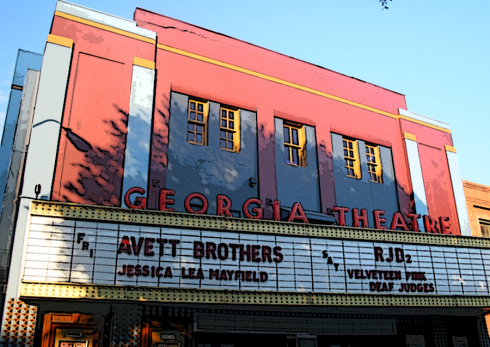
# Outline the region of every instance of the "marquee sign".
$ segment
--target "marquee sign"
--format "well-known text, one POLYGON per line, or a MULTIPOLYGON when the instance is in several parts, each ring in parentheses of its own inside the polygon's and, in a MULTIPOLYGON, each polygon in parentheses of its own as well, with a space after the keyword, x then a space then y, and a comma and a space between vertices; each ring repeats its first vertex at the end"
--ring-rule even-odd
POLYGON ((489 295, 488 284, 490 277, 490 249, 333 239, 312 237, 205 230, 73 220, 32 216, 23 280, 35 282, 68 283, 157 287, 302 292, 425 295, 489 295))

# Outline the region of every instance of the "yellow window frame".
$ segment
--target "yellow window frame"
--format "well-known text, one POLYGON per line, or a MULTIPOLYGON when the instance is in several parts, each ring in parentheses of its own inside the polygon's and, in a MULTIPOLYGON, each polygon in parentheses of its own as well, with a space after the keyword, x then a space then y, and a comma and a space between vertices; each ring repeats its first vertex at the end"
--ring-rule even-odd
POLYGON ((295 166, 305 167, 307 166, 306 159, 306 142, 305 129, 304 125, 300 125, 291 123, 284 121, 283 123, 284 139, 285 161, 287 164, 295 166), (298 132, 297 133, 297 143, 294 143, 294 131, 298 132), (297 163, 294 162, 294 153, 297 153, 297 163))
POLYGON ((187 142, 190 143, 205 146, 207 146, 208 119, 209 109, 209 105, 207 101, 199 100, 190 98, 188 104, 188 113, 187 136, 187 142), (201 142, 198 141, 199 135, 201 136, 201 142))
POLYGON ((239 152, 240 148, 240 125, 239 110, 226 107, 220 107, 220 148, 232 152, 239 152))
POLYGON ((375 145, 365 144, 366 152, 366 156, 368 168, 369 177, 371 182, 379 183, 383 183, 382 180, 382 169, 379 151, 379 146, 375 145))
POLYGON ((357 142, 356 140, 343 137, 343 142, 344 160, 347 176, 348 177, 359 179, 361 178, 360 162, 357 142))

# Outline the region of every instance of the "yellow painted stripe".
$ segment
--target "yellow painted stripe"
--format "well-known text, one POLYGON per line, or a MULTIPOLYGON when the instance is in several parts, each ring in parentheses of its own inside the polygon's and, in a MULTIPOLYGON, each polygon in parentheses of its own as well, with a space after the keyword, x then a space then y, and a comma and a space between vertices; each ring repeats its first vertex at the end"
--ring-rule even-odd
POLYGON ((98 23, 78 17, 61 12, 57 11, 55 13, 56 16, 64 18, 94 27, 125 36, 149 43, 155 44, 156 42, 155 40, 139 35, 131 33, 127 31, 119 29, 106 25, 98 23))
POLYGON ((49 34, 48 37, 47 42, 71 48, 73 47, 73 40, 63 37, 51 34, 49 34))
POLYGON ((441 127, 425 122, 412 118, 402 115, 398 115, 399 119, 404 119, 404 120, 412 122, 418 124, 428 127, 438 130, 448 133, 452 133, 451 132, 449 129, 441 127))
POLYGON ((161 44, 157 44, 158 48, 202 61, 243 73, 256 77, 287 86, 307 92, 324 97, 344 103, 377 113, 396 119, 398 119, 398 115, 393 114, 361 104, 351 101, 326 93, 310 88, 294 83, 290 82, 264 74, 230 64, 182 50, 161 44))
POLYGON ((161 44, 157 44, 157 47, 163 50, 178 54, 198 60, 210 63, 219 66, 260 78, 307 92, 330 99, 334 100, 353 106, 376 113, 392 118, 397 119, 401 118, 422 125, 442 131, 450 133, 450 130, 404 116, 390 113, 365 105, 326 93, 291 82, 247 69, 196 54, 172 47, 161 44))
POLYGON ((155 62, 141 58, 137 57, 134 57, 134 60, 133 65, 135 65, 150 69, 154 70, 155 68, 155 62))
POLYGON ((21 86, 12 84, 11 87, 13 89, 22 91, 23 89, 23 87, 21 86))
POLYGON ((446 151, 456 153, 456 151, 455 147, 449 146, 450 145, 445 145, 445 149, 446 151))
POLYGON ((407 139, 414 141, 416 141, 416 136, 410 133, 404 132, 404 138, 407 139))

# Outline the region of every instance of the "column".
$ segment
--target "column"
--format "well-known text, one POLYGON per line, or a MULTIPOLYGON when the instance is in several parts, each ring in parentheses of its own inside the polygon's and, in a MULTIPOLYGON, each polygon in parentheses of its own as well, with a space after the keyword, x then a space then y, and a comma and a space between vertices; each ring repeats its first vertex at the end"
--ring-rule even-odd
MULTIPOLYGON (((155 63, 135 56, 133 66, 132 81, 128 122, 128 128, 125 155, 122 197, 131 187, 139 187, 146 190, 148 184, 149 154, 151 138, 155 69, 155 63)), ((123 198, 122 207, 128 207, 123 198)))
MULTIPOLYGON (((417 214, 424 215, 428 215, 428 211, 425 188, 423 178, 419 155, 418 148, 415 135, 405 132, 404 133, 405 143, 406 147, 409 166, 410 175, 414 197, 415 203, 415 208, 417 214)), ((423 220, 420 218, 418 222, 420 231, 425 231, 423 224, 423 220)))
POLYGON ((448 161, 448 166, 450 174, 453 191, 459 223, 460 227, 461 235, 468 236, 472 236, 470 226, 466 203, 460 171, 459 164, 455 148, 445 144, 445 148, 448 161))

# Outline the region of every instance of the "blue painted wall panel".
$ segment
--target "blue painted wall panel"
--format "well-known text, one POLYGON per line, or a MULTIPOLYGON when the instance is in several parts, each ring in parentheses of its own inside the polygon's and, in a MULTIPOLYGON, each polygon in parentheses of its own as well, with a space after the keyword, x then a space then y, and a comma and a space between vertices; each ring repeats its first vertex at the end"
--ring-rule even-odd
POLYGON ((184 200, 190 193, 199 192, 208 198, 209 205, 208 214, 216 214, 216 198, 218 194, 228 195, 233 204, 231 209, 237 211, 236 216, 243 216, 241 209, 244 201, 252 197, 258 198, 258 185, 251 187, 249 183, 250 177, 257 181, 257 128, 256 113, 244 110, 239 110, 241 140, 240 151, 236 153, 220 149, 219 144, 219 114, 220 104, 209 101, 208 136, 208 145, 204 146, 187 143, 187 110, 189 97, 175 92, 171 96, 171 102, 169 132, 168 166, 167 171, 166 188, 176 190, 174 207, 176 211, 184 211, 184 200))
MULTIPOLYGON (((337 134, 332 134, 333 159, 336 196, 337 206, 347 207, 351 209, 356 208, 360 209, 364 208, 368 210, 369 227, 374 227, 373 210, 378 209, 386 211, 385 217, 387 221, 386 226, 389 228, 393 214, 399 210, 399 206, 392 155, 390 148, 379 146, 380 156, 383 174, 383 183, 370 182, 369 179, 367 160, 365 153, 365 141, 357 140, 361 170, 361 179, 358 179, 346 176, 346 172, 344 158, 342 136, 337 134)), ((352 215, 350 211, 346 216, 346 221, 347 225, 352 225, 352 215)))
POLYGON ((275 126, 276 170, 278 198, 282 206, 287 207, 292 207, 295 202, 300 202, 305 210, 316 212, 320 212, 320 204, 318 174, 318 167, 316 143, 315 130, 313 127, 304 125, 305 129, 306 143, 306 167, 296 166, 285 163, 283 120, 279 118, 275 118, 275 126))
POLYGON ((16 85, 23 86, 24 84, 25 77, 27 73, 27 69, 39 71, 41 68, 43 56, 42 54, 35 53, 23 50, 19 50, 15 69, 12 84, 16 85))

